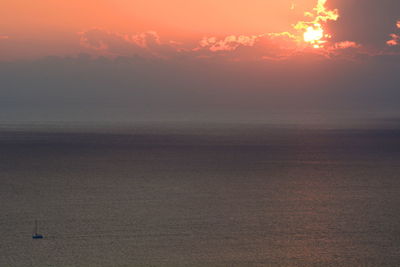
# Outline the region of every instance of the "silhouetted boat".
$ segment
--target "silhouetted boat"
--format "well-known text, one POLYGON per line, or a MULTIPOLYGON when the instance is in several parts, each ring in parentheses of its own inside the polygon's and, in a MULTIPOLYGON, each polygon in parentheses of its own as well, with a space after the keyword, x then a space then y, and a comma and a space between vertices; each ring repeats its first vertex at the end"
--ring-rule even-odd
POLYGON ((35 227, 34 232, 32 236, 33 239, 42 239, 44 238, 43 235, 39 234, 38 231, 38 223, 36 219, 35 221, 35 227))

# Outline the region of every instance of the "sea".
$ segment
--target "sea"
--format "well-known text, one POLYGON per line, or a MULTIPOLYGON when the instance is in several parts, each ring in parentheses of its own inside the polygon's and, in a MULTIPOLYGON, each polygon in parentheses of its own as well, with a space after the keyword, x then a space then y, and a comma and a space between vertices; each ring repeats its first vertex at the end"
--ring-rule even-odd
POLYGON ((328 266, 375 266, 400 266, 400 128, 330 128, 266 125, 201 125, 183 126, 150 126, 79 128, 69 127, 0 127, 0 266, 22 267, 29 266, 83 266, 212 266, 271 266, 275 267, 328 266), (32 239, 36 219, 38 223, 38 233, 43 235, 44 239, 32 239))

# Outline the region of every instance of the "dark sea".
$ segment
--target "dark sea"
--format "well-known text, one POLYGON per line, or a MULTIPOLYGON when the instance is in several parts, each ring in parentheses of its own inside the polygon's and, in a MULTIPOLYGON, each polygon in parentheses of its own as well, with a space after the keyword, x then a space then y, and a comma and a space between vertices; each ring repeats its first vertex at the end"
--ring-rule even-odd
POLYGON ((225 125, 220 127, 142 127, 127 129, 92 130, 38 129, 9 129, 4 126, 0 132, 0 266, 100 266, 280 266, 285 267, 312 266, 400 266, 400 129, 343 129, 225 125), (45 235, 43 240, 32 240, 35 219, 39 222, 39 233, 45 235))

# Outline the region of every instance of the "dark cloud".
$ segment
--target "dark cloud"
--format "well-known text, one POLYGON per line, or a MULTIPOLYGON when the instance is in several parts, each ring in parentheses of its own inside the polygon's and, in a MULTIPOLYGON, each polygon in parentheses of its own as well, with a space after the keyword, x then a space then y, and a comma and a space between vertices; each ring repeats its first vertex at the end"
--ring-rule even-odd
POLYGON ((337 8, 340 13, 340 18, 335 22, 330 22, 329 25, 330 30, 333 34, 333 40, 338 42, 343 41, 353 41, 361 44, 367 46, 382 47, 386 46, 386 42, 390 39, 390 35, 396 30, 396 21, 400 19, 400 0, 329 0, 328 5, 332 8, 337 8))

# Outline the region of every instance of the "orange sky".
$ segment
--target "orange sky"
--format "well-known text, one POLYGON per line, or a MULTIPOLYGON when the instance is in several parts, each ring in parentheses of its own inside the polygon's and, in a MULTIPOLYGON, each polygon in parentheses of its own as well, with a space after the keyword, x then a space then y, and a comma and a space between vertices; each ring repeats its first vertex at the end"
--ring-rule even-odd
MULTIPOLYGON (((317 17, 330 17, 329 21, 338 20, 325 12, 337 12, 341 15, 341 10, 336 10, 337 6, 325 6, 325 0, 214 0, 103 0, 1 0, 0 17, 0 59, 33 58, 50 55, 64 56, 83 52, 96 53, 105 48, 120 48, 126 46, 147 46, 140 34, 153 30, 157 34, 159 49, 164 49, 163 45, 178 44, 195 52, 201 42, 202 48, 214 51, 228 50, 232 51, 241 46, 254 46, 261 45, 266 50, 271 50, 271 43, 275 42, 284 49, 293 48, 293 42, 300 42, 305 32, 313 38, 318 36, 322 39, 308 42, 315 48, 328 48, 328 41, 332 36, 325 24, 328 20, 317 17), (291 32, 279 40, 267 34, 291 32), (102 29, 102 33, 92 33, 92 29, 102 29), (322 6, 322 12, 318 11, 318 6, 322 6), (268 42, 269 47, 261 42, 268 42), (82 45, 82 37, 86 43, 82 45), (206 39, 211 37, 216 39, 206 39)), ((360 47, 354 38, 340 38, 339 43, 329 43, 330 49, 353 47, 360 47)), ((398 47, 398 32, 381 33, 385 40, 380 43, 398 47)), ((103 51, 102 55, 133 55, 136 51, 121 54, 115 51, 103 51)), ((347 26, 341 26, 340 30, 346 29, 355 23, 349 23, 347 15, 347 26)), ((394 29, 396 20, 388 21, 394 29)), ((365 25, 360 19, 356 25, 365 25)), ((360 31, 350 32, 350 36, 360 31)), ((264 53, 265 58, 271 57, 264 53)), ((342 3, 338 0, 334 4, 342 3)))
POLYGON ((12 36, 37 37, 45 37, 46 35, 65 32, 78 31, 95 27, 103 28, 112 31, 130 33, 152 30, 157 31, 162 35, 167 34, 172 37, 177 36, 181 38, 207 34, 258 34, 286 30, 301 17, 303 12, 315 6, 315 0, 296 0, 297 9, 291 10, 291 0, 270 1, 260 0, 235 1, 227 0, 205 0, 201 1, 195 0, 149 0, 145 1, 139 0, 39 0, 32 1, 20 0, 2 0, 2 6, 0 10, 1 24, 0 33, 12 36))

